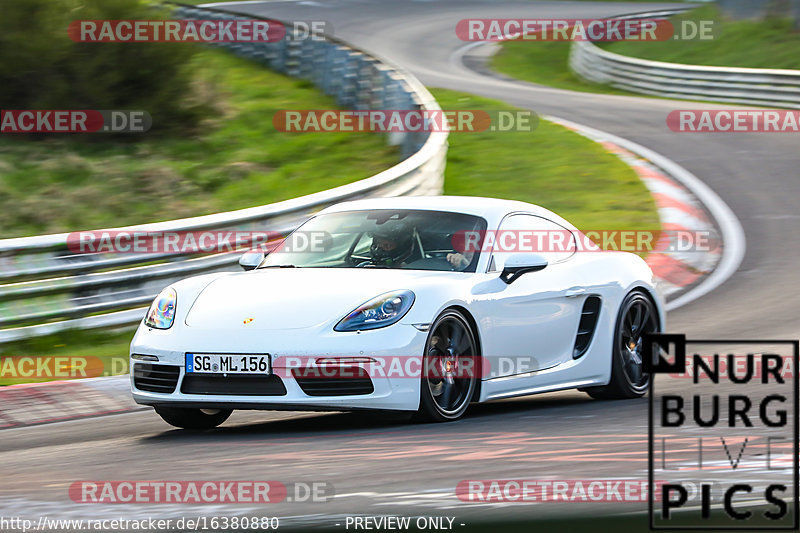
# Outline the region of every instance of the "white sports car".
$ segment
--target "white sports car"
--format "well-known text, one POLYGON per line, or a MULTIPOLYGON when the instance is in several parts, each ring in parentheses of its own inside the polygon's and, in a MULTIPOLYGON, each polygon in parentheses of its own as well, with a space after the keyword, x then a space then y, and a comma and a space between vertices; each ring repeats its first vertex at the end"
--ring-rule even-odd
POLYGON ((131 344, 132 392, 137 403, 152 406, 167 423, 183 428, 212 428, 225 421, 233 409, 330 410, 366 409, 409 412, 422 419, 444 421, 459 419, 471 403, 578 387, 596 398, 630 398, 644 395, 650 377, 642 371, 642 334, 664 330, 666 316, 650 270, 641 258, 631 253, 598 251, 580 246, 584 237, 573 225, 546 209, 528 203, 473 197, 405 197, 362 200, 334 205, 313 216, 270 253, 249 252, 239 261, 247 272, 207 274, 182 280, 164 289, 150 307, 131 344))

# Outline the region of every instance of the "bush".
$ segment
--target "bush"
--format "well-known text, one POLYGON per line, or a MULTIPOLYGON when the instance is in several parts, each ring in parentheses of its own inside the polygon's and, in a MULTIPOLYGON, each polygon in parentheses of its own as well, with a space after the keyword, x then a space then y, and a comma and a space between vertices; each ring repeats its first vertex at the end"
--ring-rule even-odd
POLYGON ((140 0, 1 0, 3 14, 0 18, 0 100, 4 109, 131 109, 146 110, 153 118, 153 131, 168 132, 184 131, 197 123, 205 107, 192 99, 192 75, 187 66, 198 47, 189 43, 79 43, 71 40, 67 32, 70 22, 78 20, 156 19, 169 17, 168 13, 143 4, 140 0))

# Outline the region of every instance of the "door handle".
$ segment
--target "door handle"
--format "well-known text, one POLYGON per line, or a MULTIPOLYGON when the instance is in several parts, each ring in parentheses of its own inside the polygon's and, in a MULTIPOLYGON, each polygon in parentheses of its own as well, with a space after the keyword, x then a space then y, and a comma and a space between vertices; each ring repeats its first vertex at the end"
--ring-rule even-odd
POLYGON ((585 293, 586 291, 587 290, 583 287, 573 287, 565 291, 565 295, 567 298, 571 298, 576 297, 585 293))

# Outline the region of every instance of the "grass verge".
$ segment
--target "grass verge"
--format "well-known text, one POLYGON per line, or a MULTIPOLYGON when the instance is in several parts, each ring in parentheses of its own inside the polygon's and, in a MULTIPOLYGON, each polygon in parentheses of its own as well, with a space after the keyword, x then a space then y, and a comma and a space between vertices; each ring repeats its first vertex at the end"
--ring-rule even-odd
POLYGON ((571 42, 545 41, 515 41, 504 41, 499 51, 490 59, 490 67, 495 71, 509 76, 516 79, 557 88, 565 89, 574 91, 626 95, 634 94, 607 85, 594 83, 583 80, 574 74, 568 67, 570 47, 571 42))
MULTIPOLYGON (((602 48, 612 52, 644 59, 678 63, 717 66, 800 69, 800 56, 796 53, 800 45, 800 33, 792 32, 791 21, 784 19, 774 19, 762 21, 734 21, 724 18, 716 7, 708 5, 671 18, 676 27, 684 21, 714 20, 718 24, 712 40, 672 40, 653 42, 637 42, 631 41, 601 44, 602 48)), ((490 65, 494 70, 520 80, 575 91, 630 95, 635 94, 605 85, 584 81, 570 71, 568 65, 570 42, 508 41, 501 44, 501 51, 492 58, 490 65)))
POLYGON ((718 27, 714 32, 715 39, 705 40, 672 40, 652 42, 635 42, 631 41, 603 44, 603 48, 615 53, 645 59, 677 63, 715 66, 790 69, 800 69, 800 56, 797 52, 800 47, 800 32, 793 31, 791 20, 784 18, 774 18, 757 21, 746 20, 734 21, 724 17, 716 6, 708 5, 671 18, 676 29, 685 21, 697 22, 713 20, 718 27))
POLYGON ((387 146, 382 135, 341 132, 287 133, 276 131, 271 118, 280 109, 323 109, 336 107, 334 99, 323 94, 308 82, 289 78, 222 50, 206 49, 196 55, 192 68, 196 73, 196 97, 213 104, 213 112, 191 137, 148 137, 133 139, 122 136, 116 141, 56 137, 36 141, 5 136, 0 140, 0 236, 10 237, 116 226, 172 219, 249 207, 300 196, 365 178, 394 165, 400 158, 399 148, 387 146))
MULTIPOLYGON (((632 169, 597 144, 561 126, 540 120, 535 131, 504 132, 454 133, 450 135, 445 187, 445 194, 497 197, 531 202, 553 210, 583 229, 653 229, 659 226, 655 204, 649 193, 632 169)), ((0 346, 0 369, 3 357, 24 356, 98 357, 104 361, 104 370, 126 368, 117 361, 127 357, 132 330, 106 333, 74 331, 0 346)), ((444 109, 458 109, 496 111, 517 109, 501 102, 451 90, 433 89, 433 93, 444 109)), ((0 386, 20 382, 0 372, 0 386)))
MULTIPOLYGON (((612 229, 627 230, 660 227, 655 204, 648 191, 631 168, 598 144, 556 124, 541 120, 534 131, 491 131, 468 133, 454 133, 450 135, 445 181, 445 194, 495 197, 530 202, 554 211, 582 229, 612 229)), ((518 110, 502 102, 451 90, 433 89, 433 93, 443 109, 518 110)))
POLYGON ((121 330, 71 331, 0 345, 0 386, 22 383, 30 383, 66 379, 124 374, 128 372, 128 350, 133 334, 133 329, 121 330), (51 358, 34 371, 43 377, 32 377, 24 375, 34 369, 29 362, 24 362, 22 358, 31 358, 36 361, 51 358), (70 358, 56 362, 55 358, 70 358))

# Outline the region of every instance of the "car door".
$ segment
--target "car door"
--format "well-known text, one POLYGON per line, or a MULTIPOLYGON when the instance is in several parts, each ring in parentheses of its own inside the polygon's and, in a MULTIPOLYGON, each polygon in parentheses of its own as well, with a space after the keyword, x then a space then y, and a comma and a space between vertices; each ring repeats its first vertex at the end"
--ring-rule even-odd
POLYGON ((498 230, 488 269, 490 276, 478 295, 484 322, 490 325, 483 340, 485 355, 492 363, 492 376, 506 376, 551 368, 563 362, 571 360, 585 291, 584 283, 572 267, 575 242, 571 231, 550 220, 530 214, 512 214, 503 219, 498 230), (512 253, 537 252, 548 260, 548 265, 542 270, 524 274, 508 285, 499 277, 505 262, 512 253), (522 241, 525 234, 545 235, 544 241, 537 244, 535 239, 528 246, 522 241), (508 244, 515 240, 519 244, 509 249, 508 244))

